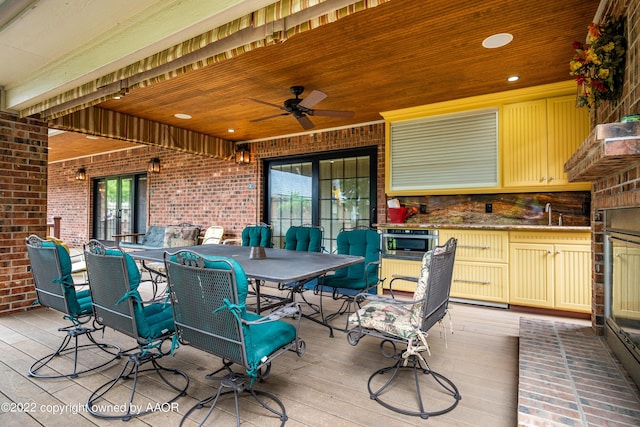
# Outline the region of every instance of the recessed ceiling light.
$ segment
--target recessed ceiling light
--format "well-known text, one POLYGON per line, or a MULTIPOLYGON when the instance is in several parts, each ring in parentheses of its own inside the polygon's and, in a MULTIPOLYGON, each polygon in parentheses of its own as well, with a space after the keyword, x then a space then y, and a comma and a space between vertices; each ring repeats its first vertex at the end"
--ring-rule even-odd
POLYGON ((519 80, 519 76, 517 75, 511 75, 513 76, 509 76, 507 79, 508 82, 515 82, 519 80))
POLYGON ((492 48, 496 48, 504 46, 510 43, 513 39, 513 35, 509 33, 499 33, 490 36, 484 39, 482 43, 483 47, 491 49, 492 48))
POLYGON ((117 100, 121 99, 121 96, 114 96, 113 99, 117 100))
POLYGON ((234 133, 235 131, 235 129, 228 129, 228 133, 234 133))
POLYGON ((96 140, 100 138, 97 136, 91 135, 87 135, 86 137, 87 139, 96 140))
POLYGON ((176 116, 174 117, 181 119, 191 119, 192 117, 192 116, 188 114, 178 113, 177 113, 173 115, 176 116))

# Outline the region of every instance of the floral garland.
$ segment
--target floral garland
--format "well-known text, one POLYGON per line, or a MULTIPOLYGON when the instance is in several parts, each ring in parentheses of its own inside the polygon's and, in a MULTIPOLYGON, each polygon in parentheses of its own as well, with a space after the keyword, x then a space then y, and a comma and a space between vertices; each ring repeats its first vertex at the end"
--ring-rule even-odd
POLYGON ((590 109, 597 106, 603 100, 615 100, 621 96, 623 83, 626 51, 625 24, 625 18, 621 17, 615 20, 602 24, 592 23, 589 27, 586 45, 576 41, 572 44, 575 51, 574 57, 570 62, 570 75, 574 76, 578 86, 577 104, 580 108, 586 106, 590 109))

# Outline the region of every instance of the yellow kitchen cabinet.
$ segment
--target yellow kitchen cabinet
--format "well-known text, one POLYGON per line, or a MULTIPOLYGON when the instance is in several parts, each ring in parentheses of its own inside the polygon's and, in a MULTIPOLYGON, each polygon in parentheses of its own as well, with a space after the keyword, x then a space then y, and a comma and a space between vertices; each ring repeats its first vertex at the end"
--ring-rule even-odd
POLYGON ((511 232, 510 249, 509 304, 581 312, 589 312, 591 308, 591 254, 589 233, 567 233, 511 232))
POLYGON ((458 241, 452 281, 451 296, 455 298, 505 304, 508 302, 508 273, 509 269, 508 262, 508 231, 480 230, 468 230, 448 229, 439 231, 439 241, 443 242, 454 236, 458 241))
POLYGON ((502 154, 503 187, 539 188, 568 190, 589 189, 589 183, 569 183, 566 174, 563 169, 566 162, 589 134, 589 116, 585 109, 576 108, 574 95, 570 95, 503 105, 502 154))
MULTIPOLYGON (((390 283, 394 275, 404 276, 419 277, 421 265, 421 261, 390 258, 382 258, 381 277, 385 279, 382 286, 383 289, 389 289, 390 283)), ((415 292, 416 283, 403 280, 396 280, 393 284, 393 291, 415 292)), ((378 294, 382 293, 382 289, 378 289, 378 294)))

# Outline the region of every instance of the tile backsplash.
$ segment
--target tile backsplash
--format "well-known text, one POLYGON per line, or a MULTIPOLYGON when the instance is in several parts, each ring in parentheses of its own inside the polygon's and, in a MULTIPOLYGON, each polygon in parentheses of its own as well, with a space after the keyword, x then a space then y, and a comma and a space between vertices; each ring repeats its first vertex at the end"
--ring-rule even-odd
POLYGON ((545 210, 546 203, 550 204, 552 216, 552 225, 558 225, 562 215, 562 226, 589 226, 591 197, 590 192, 579 192, 519 193, 468 195, 427 196, 396 197, 408 210, 415 207, 418 213, 407 219, 406 223, 446 223, 450 224, 467 223, 506 225, 548 225, 548 214, 545 210))

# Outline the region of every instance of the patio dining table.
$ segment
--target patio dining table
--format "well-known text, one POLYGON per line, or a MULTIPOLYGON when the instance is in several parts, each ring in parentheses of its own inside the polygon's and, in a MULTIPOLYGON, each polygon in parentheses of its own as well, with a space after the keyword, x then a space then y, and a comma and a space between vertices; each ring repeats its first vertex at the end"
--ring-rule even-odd
POLYGON ((226 257, 236 260, 243 268, 247 277, 254 279, 257 299, 256 313, 272 307, 261 307, 261 299, 260 288, 262 280, 277 283, 287 283, 298 282, 302 284, 335 270, 365 261, 363 257, 357 256, 296 251, 271 248, 265 248, 265 258, 257 259, 250 258, 250 247, 246 246, 214 244, 190 246, 129 252, 132 257, 143 262, 164 262, 164 252, 174 253, 183 250, 188 250, 203 256, 219 256, 226 257))

